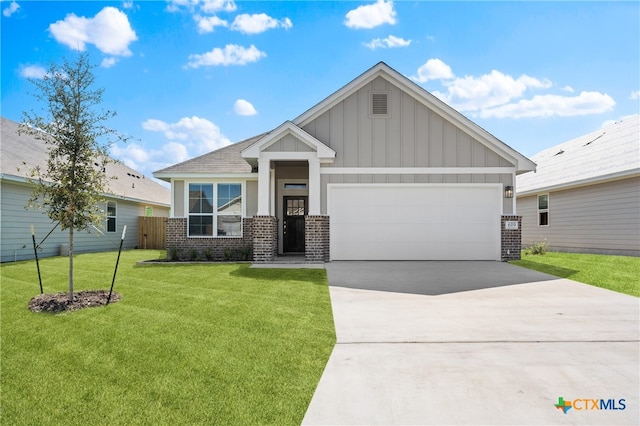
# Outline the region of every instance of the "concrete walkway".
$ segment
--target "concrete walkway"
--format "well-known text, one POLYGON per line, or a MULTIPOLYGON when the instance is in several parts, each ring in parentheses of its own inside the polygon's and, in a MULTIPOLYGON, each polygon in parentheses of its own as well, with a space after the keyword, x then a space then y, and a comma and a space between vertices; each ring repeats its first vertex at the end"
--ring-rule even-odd
POLYGON ((497 262, 334 262, 326 264, 337 336, 337 342, 302 424, 640 424, 639 327, 640 304, 637 298, 497 262), (593 402, 578 402, 566 414, 554 407, 560 396, 566 401, 604 399, 611 409, 611 398, 622 410, 592 410, 593 402))

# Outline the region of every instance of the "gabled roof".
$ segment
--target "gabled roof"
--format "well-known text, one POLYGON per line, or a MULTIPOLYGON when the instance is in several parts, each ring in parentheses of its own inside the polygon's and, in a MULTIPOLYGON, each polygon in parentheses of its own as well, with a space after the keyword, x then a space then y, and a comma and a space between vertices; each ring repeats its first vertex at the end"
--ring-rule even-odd
MULTIPOLYGON (((302 128, 347 97, 380 76, 411 95, 426 106, 466 132, 488 148, 516 165, 517 174, 535 169, 535 163, 513 149, 413 82, 384 63, 380 62, 340 89, 292 121, 288 121, 273 131, 265 133, 246 140, 155 172, 154 177, 168 181, 172 178, 178 178, 222 176, 226 174, 247 174, 252 172, 253 167, 245 158, 254 163, 253 159, 257 158, 256 149, 276 140, 287 131, 297 134, 299 139, 306 143, 311 143, 316 147, 320 144, 327 149, 333 151, 327 146, 306 133, 302 128), (257 144, 255 148, 250 145, 257 144)), ((322 148, 317 153, 330 152, 322 148)))
POLYGON ((402 90, 410 94, 417 100, 475 138, 489 149, 510 160, 516 165, 517 173, 523 173, 527 171, 535 170, 536 164, 510 147, 451 107, 418 85, 383 62, 380 62, 322 101, 292 121, 301 128, 313 121, 347 97, 374 80, 378 77, 382 77, 402 90))
POLYGON ((245 149, 241 152, 242 158, 253 159, 258 158, 260 152, 287 135, 292 135, 315 151, 319 159, 332 160, 335 158, 336 152, 332 149, 294 124, 290 121, 287 121, 245 149))
POLYGON ((640 115, 636 115, 620 122, 550 148, 544 150, 531 157, 538 164, 537 171, 533 173, 527 173, 517 177, 516 191, 519 196, 538 192, 591 184, 611 180, 640 175, 640 115))
POLYGON ((209 177, 213 174, 217 175, 234 174, 250 174, 252 171, 252 167, 241 155, 241 151, 247 148, 260 139, 269 133, 262 134, 233 144, 208 153, 157 171, 153 173, 156 178, 168 181, 172 178, 188 178, 209 177))
MULTIPOLYGON (((0 163, 0 177, 4 180, 19 182, 28 182, 28 172, 39 165, 43 171, 46 167, 48 156, 47 147, 43 142, 25 134, 18 135, 19 124, 6 118, 1 118, 0 163)), ((134 201, 170 207, 170 191, 156 182, 122 163, 115 162, 106 165, 106 175, 118 177, 107 182, 107 195, 134 201)))

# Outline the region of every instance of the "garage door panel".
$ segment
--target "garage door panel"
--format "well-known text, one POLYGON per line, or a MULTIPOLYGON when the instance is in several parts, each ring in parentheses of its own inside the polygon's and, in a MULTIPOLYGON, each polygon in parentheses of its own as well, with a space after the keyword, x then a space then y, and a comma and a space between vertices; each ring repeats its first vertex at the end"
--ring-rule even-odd
POLYGON ((329 192, 329 209, 331 236, 331 258, 335 260, 453 260, 457 259, 480 260, 499 260, 499 250, 501 186, 493 184, 469 185, 424 184, 382 185, 331 185, 329 192))

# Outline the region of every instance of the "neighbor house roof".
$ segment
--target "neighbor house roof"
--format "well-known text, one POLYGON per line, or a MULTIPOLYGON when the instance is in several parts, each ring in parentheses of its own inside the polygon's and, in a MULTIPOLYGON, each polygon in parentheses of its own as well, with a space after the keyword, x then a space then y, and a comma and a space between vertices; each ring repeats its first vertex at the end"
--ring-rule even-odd
POLYGON ((262 134, 191 159, 154 172, 156 178, 168 181, 172 178, 190 178, 207 177, 212 174, 219 175, 231 174, 229 175, 248 174, 252 173, 252 167, 241 155, 241 151, 249 147, 263 137, 269 133, 262 134))
MULTIPOLYGON (((18 135, 19 124, 6 118, 1 118, 0 165, 0 177, 4 180, 20 182, 28 182, 29 171, 38 166, 43 170, 46 170, 48 155, 47 148, 44 142, 26 134, 18 135)), ((170 191, 152 179, 121 163, 115 162, 106 165, 105 171, 108 176, 117 177, 108 181, 107 186, 107 195, 138 202, 164 206, 170 206, 170 191)))
POLYGON ((516 188, 519 196, 550 190, 562 189, 640 175, 640 115, 636 115, 622 121, 580 137, 544 150, 530 158, 537 163, 537 171, 518 176, 516 188))

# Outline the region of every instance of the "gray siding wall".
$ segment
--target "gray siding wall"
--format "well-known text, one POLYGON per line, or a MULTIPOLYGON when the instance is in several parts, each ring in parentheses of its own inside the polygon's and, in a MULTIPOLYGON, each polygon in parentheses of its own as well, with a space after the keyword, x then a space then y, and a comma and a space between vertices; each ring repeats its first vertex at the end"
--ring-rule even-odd
POLYGON ((522 242, 524 248, 538 241, 546 241, 552 250, 576 252, 629 255, 640 256, 640 177, 639 177, 559 191, 549 192, 549 226, 538 226, 537 211, 537 195, 528 196, 517 199, 517 209, 519 214, 523 216, 522 229, 522 242))
POLYGON ((258 201, 258 181, 246 181, 246 217, 252 217, 256 215, 258 206, 257 207, 258 201))
MULTIPOLYGON (((407 94, 383 78, 379 77, 307 125, 303 129, 336 151, 335 162, 322 167, 514 167, 514 165, 407 94), (374 118, 369 115, 370 92, 386 92, 388 96, 389 114, 383 118, 374 118)), ((322 175, 322 212, 326 214, 326 184, 331 183, 498 183, 515 186, 512 174, 400 174, 376 175, 368 174, 322 175)), ((511 200, 504 200, 504 214, 513 214, 511 200)))
MULTIPOLYGON (((33 246, 30 229, 30 224, 34 224, 36 235, 36 244, 40 242, 55 225, 44 212, 25 209, 31 190, 29 186, 17 183, 2 181, 0 190, 1 196, 0 222, 1 262, 7 262, 17 260, 34 259, 33 246)), ((145 216, 145 205, 117 199, 117 217, 116 221, 117 233, 107 233, 103 228, 104 236, 91 228, 91 232, 81 231, 74 231, 74 253, 109 251, 118 249, 123 226, 127 224, 127 231, 123 247, 127 249, 135 248, 138 242, 138 216, 145 216)), ((59 256, 61 244, 68 245, 68 231, 60 231, 59 226, 42 245, 42 250, 38 252, 39 257, 59 256)), ((169 208, 152 205, 154 216, 168 216, 169 208)))
POLYGON ((185 192, 185 184, 184 180, 176 180, 172 182, 173 190, 173 198, 172 202, 173 210, 173 217, 185 217, 186 215, 184 202, 185 192))
POLYGON ((265 149, 265 151, 270 152, 310 152, 314 150, 311 147, 290 134, 280 139, 265 149))

